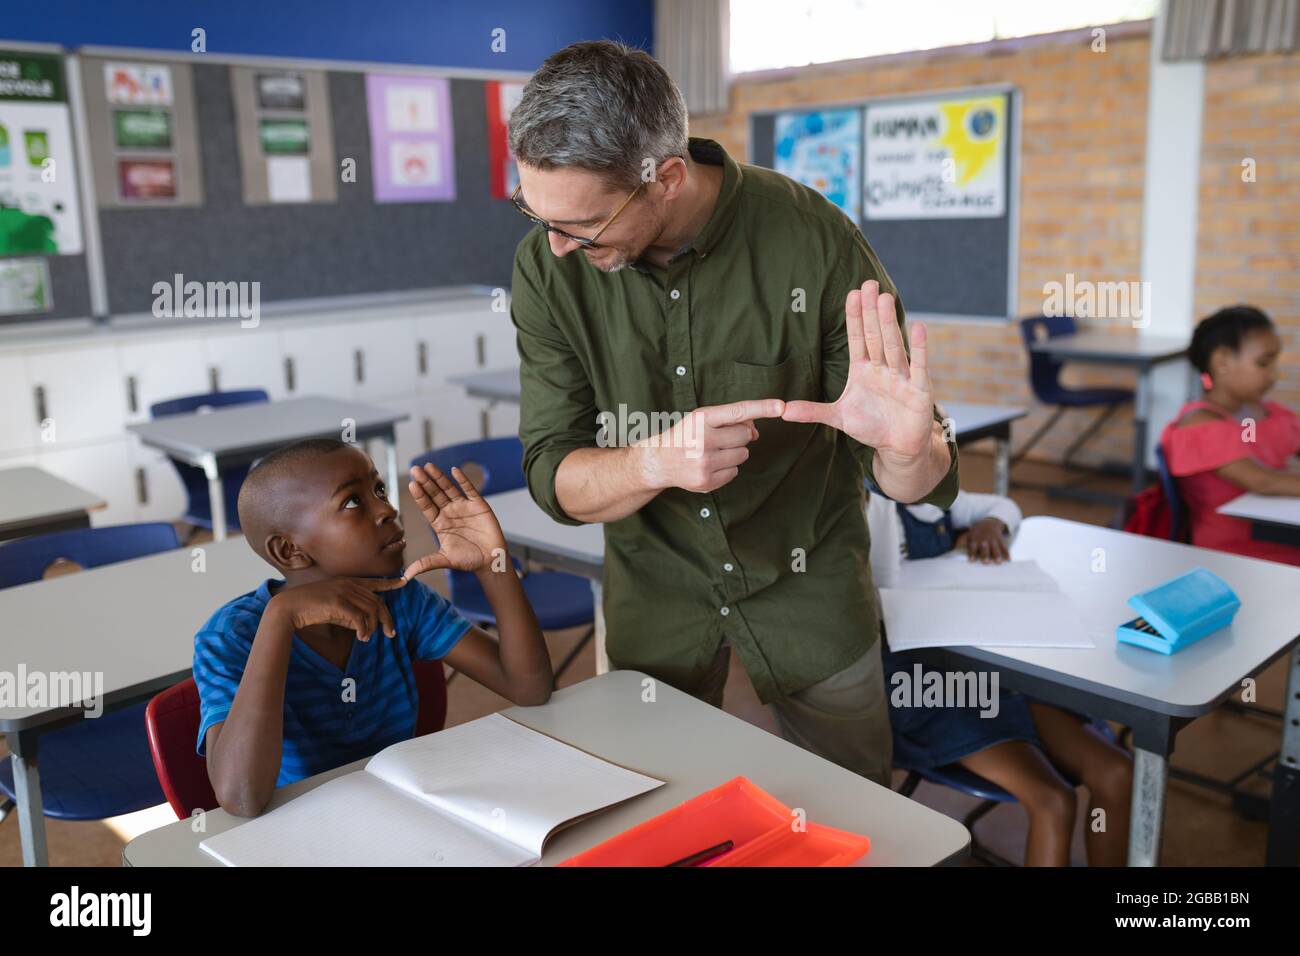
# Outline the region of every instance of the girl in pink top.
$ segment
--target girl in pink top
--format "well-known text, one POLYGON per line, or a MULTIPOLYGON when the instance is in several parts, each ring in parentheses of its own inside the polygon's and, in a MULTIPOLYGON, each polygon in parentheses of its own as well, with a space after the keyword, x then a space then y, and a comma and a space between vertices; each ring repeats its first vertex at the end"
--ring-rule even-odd
POLYGON ((1267 315, 1251 306, 1237 306, 1220 310, 1197 324, 1188 357, 1201 373, 1205 391, 1203 399, 1186 404, 1164 430, 1160 441, 1187 508, 1192 544, 1300 566, 1300 548, 1253 540, 1248 521, 1218 514, 1215 509, 1244 493, 1300 496, 1300 473, 1286 470, 1290 458, 1300 452, 1300 418, 1283 405, 1263 398, 1277 380, 1277 360, 1282 345, 1267 315))

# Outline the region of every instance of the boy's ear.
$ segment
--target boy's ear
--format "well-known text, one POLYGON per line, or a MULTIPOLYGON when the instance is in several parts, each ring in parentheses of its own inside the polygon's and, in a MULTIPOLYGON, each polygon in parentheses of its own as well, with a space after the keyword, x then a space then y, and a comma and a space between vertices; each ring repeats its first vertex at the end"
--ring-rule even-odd
POLYGON ((266 538, 265 547, 267 555, 278 568, 285 570, 301 570, 311 567, 315 562, 288 537, 280 533, 272 533, 266 538))

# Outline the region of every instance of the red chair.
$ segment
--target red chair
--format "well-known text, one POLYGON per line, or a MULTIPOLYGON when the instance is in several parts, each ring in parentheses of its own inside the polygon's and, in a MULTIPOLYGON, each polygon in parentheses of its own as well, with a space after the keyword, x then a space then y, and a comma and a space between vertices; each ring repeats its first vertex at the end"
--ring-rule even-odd
MULTIPOLYGON (((220 806, 209 780, 205 758, 197 754, 195 749, 200 721, 200 702, 196 684, 191 678, 156 695, 146 707, 145 720, 149 746, 157 776, 167 801, 180 819, 187 819, 195 809, 210 810, 220 806)), ((441 730, 445 724, 447 707, 445 676, 442 663, 437 661, 414 661, 413 666, 419 702, 415 732, 416 737, 441 730)))

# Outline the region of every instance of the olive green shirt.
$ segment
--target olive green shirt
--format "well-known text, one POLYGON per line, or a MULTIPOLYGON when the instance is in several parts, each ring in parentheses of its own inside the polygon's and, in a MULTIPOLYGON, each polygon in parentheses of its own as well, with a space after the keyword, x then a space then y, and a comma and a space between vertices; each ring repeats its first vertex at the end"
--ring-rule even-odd
MULTIPOLYGON (((695 241, 662 269, 640 260, 615 273, 601 273, 579 252, 556 258, 541 227, 532 229, 519 244, 514 261, 511 311, 521 363, 521 435, 528 488, 538 505, 558 521, 578 525, 558 504, 554 478, 561 461, 575 449, 644 437, 635 418, 761 398, 835 402, 844 388, 849 360, 844 305, 847 293, 873 277, 889 292, 894 286, 856 225, 819 193, 769 169, 736 163, 712 140, 690 139, 692 158, 724 167, 716 208, 695 241), (604 439, 597 441, 600 413, 611 413, 604 439)), ((797 692, 852 664, 871 648, 879 633, 864 512, 864 472, 871 477, 872 451, 831 426, 759 419, 759 436, 734 480, 709 494, 668 488, 634 514, 605 525, 604 603, 608 654, 614 667, 638 669, 688 692, 695 690, 724 638, 736 650, 763 702, 797 692)), ((951 468, 925 501, 947 508, 958 490, 957 453, 950 442, 951 468)))

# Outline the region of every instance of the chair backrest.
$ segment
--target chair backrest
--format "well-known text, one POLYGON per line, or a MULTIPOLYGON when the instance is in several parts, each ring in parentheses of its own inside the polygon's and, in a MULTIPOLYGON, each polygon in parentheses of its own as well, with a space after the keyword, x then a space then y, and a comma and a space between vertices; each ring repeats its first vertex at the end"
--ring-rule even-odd
POLYGON ((453 466, 464 469, 467 464, 475 464, 482 472, 480 492, 486 495, 522 488, 526 484, 522 466, 523 447, 519 437, 510 436, 462 443, 432 450, 411 460, 411 465, 416 468, 430 462, 449 476, 453 466))
POLYGON ((1034 351, 1031 346, 1042 339, 1074 334, 1077 328, 1073 318, 1067 315, 1055 316, 1038 315, 1020 319, 1021 336, 1029 359, 1030 384, 1035 397, 1046 404, 1055 404, 1063 388, 1059 383, 1059 375, 1063 363, 1046 354, 1034 351))
POLYGON ((1162 445, 1157 442, 1155 452, 1159 480, 1169 508, 1170 518, 1170 540, 1181 542, 1185 540, 1185 524, 1186 508, 1175 479, 1170 470, 1162 445))
POLYGON ((0 588, 11 587, 40 580, 48 568, 60 559, 69 560, 86 569, 179 548, 180 541, 174 527, 168 523, 154 522, 95 528, 78 529, 28 537, 0 543, 0 588))
MULTIPOLYGON (((192 677, 160 693, 150 700, 145 713, 146 730, 155 770, 167 801, 179 819, 187 819, 196 809, 209 810, 217 808, 219 804, 207 772, 206 759, 195 752, 200 722, 200 700, 196 684, 192 677)), ((414 736, 422 736, 442 729, 445 724, 447 707, 445 673, 441 661, 414 661, 413 668, 419 703, 414 736)))
POLYGON ((152 418, 160 418, 194 411, 204 407, 214 408, 270 401, 266 391, 259 389, 247 389, 244 390, 221 391, 184 396, 156 403, 149 407, 152 418))

